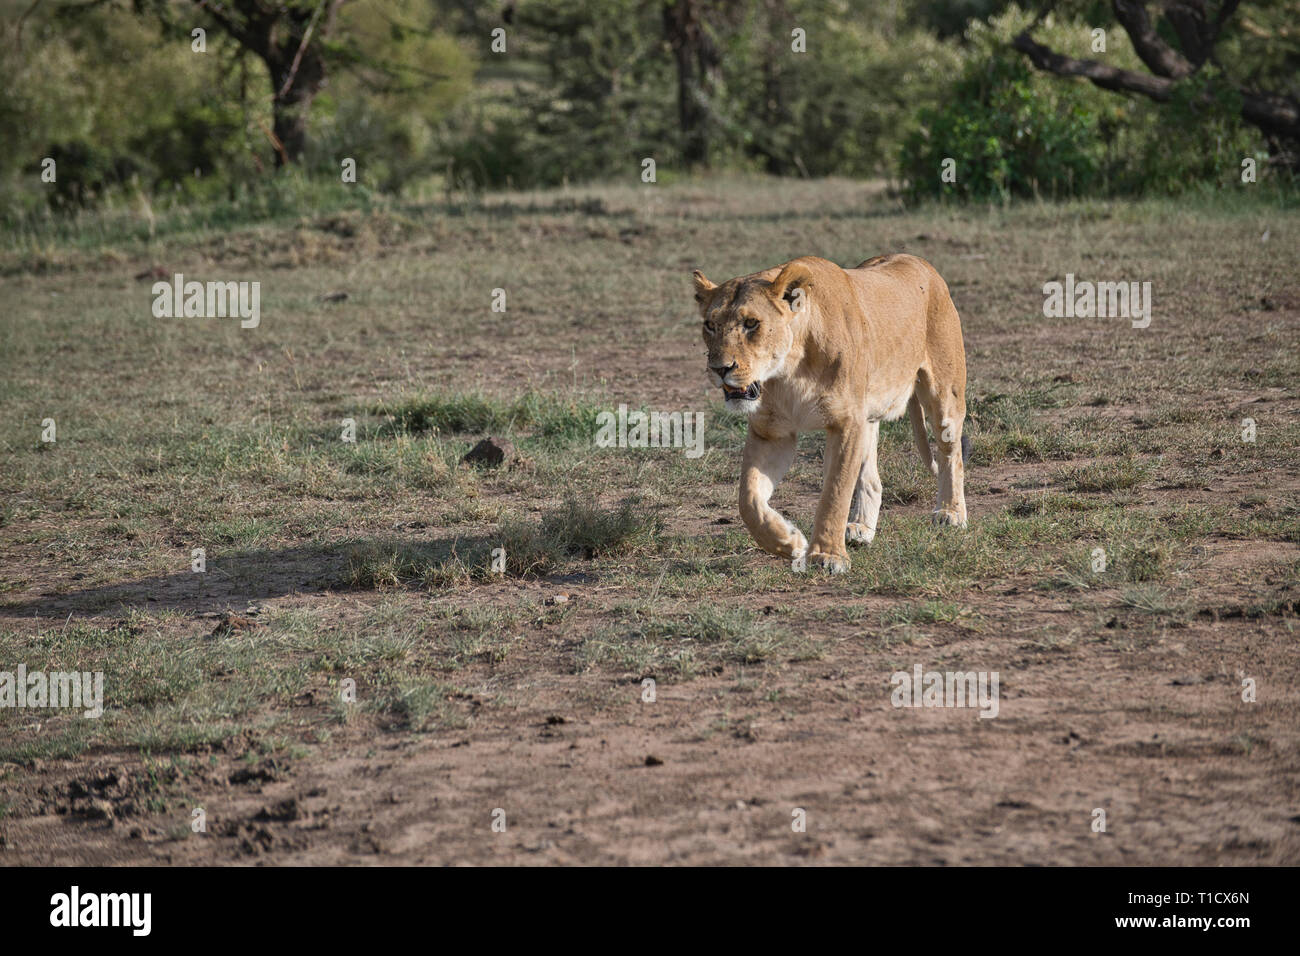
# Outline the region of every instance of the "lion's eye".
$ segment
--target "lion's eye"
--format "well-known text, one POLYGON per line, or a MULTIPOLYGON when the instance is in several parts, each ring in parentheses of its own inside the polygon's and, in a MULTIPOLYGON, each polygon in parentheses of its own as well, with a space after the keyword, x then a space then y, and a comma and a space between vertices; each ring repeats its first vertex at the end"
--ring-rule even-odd
POLYGON ((748 331, 752 331, 758 328, 759 323, 757 319, 746 319, 744 323, 744 328, 748 331))
POLYGON ((708 321, 704 321, 704 327, 705 331, 711 334, 716 331, 715 327, 712 322, 708 321))

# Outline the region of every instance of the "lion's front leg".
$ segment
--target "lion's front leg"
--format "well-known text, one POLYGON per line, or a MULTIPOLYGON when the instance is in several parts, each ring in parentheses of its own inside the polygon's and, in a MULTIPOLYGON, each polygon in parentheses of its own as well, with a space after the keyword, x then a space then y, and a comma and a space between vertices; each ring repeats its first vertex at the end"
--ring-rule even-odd
POLYGON ((826 457, 823 490, 816 514, 812 547, 809 553, 809 561, 835 573, 847 572, 851 564, 845 544, 850 505, 866 458, 866 428, 864 422, 855 421, 841 426, 832 426, 827 428, 826 457))
POLYGON ((866 544, 872 541, 876 533, 882 500, 882 487, 877 466, 879 429, 879 421, 867 421, 864 432, 864 461, 852 499, 846 532, 848 543, 866 544))
POLYGON ((799 530, 769 505, 771 495, 792 464, 796 448, 796 436, 792 434, 771 438, 757 435, 751 425, 743 453, 739 500, 742 519, 758 545, 770 553, 789 559, 804 557, 807 550, 807 540, 799 530))

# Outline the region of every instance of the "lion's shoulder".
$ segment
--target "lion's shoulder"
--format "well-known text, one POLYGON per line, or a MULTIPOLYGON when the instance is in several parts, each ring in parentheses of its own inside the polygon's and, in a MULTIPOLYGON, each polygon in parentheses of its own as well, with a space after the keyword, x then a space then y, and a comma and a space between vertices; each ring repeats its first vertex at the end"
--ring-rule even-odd
POLYGON ((877 269, 888 271, 911 271, 918 270, 928 272, 936 272, 933 266, 926 260, 920 257, 906 253, 890 253, 873 257, 860 263, 854 270, 877 269))

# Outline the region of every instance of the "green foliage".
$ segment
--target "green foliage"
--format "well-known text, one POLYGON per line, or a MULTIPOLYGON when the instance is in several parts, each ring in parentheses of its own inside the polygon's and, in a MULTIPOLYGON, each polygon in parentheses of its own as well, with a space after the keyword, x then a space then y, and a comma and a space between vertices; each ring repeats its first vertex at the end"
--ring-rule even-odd
POLYGON ((654 157, 661 183, 680 175, 702 140, 705 166, 796 176, 900 176, 908 196, 1004 200, 1013 196, 1161 193, 1240 186, 1241 159, 1255 158, 1261 182, 1279 175, 1269 156, 1285 149, 1242 122, 1234 88, 1251 88, 1300 97, 1300 43, 1293 27, 1300 0, 1246 0, 1228 21, 1211 63, 1177 86, 1169 103, 1156 103, 1037 71, 1009 43, 1025 27, 1055 51, 1147 73, 1103 1, 1063 0, 1043 20, 1005 0, 899 0, 867 13, 853 0, 695 0, 705 57, 687 56, 696 76, 683 85, 664 4, 638 0, 535 0, 514 6, 503 53, 490 47, 501 13, 445 0, 359 0, 343 5, 320 47, 328 81, 311 103, 305 157, 293 172, 274 169, 272 83, 262 59, 208 22, 206 53, 191 48, 189 4, 0 0, 0 135, 0 218, 21 231, 48 212, 70 220, 88 206, 136 207, 151 224, 189 206, 220 204, 277 217, 310 197, 283 178, 306 176, 310 191, 337 189, 343 159, 356 160, 356 194, 419 195, 437 189, 532 188, 596 180, 637 183, 643 158, 654 157), (1107 24, 1103 54, 1090 49, 1096 24, 1107 24), (682 94, 699 122, 683 129, 682 94), (57 179, 40 181, 45 159, 56 161, 57 179), (955 160, 956 181, 940 178, 946 157, 955 160), (807 48, 792 48, 796 28, 807 48))
POLYGON ((534 432, 537 439, 552 444, 589 443, 597 431, 597 417, 601 410, 596 406, 562 398, 553 394, 530 391, 511 401, 495 399, 479 393, 433 394, 407 397, 392 404, 376 406, 375 413, 388 416, 389 420, 380 430, 381 434, 410 434, 500 433, 513 436, 527 430, 534 432))
POLYGON ((462 43, 429 25, 439 23, 439 12, 433 0, 362 0, 342 6, 338 18, 335 78, 314 105, 316 117, 307 163, 322 173, 338 179, 343 157, 357 160, 358 182, 386 192, 397 192, 409 184, 440 170, 445 160, 438 150, 438 129, 450 109, 470 92, 476 62, 462 43))
MULTIPOLYGON (((0 197, 12 212, 43 202, 60 209, 78 208, 98 201, 112 191, 162 190, 188 199, 209 192, 208 177, 219 170, 227 174, 239 168, 242 151, 237 71, 232 75, 227 50, 194 55, 188 41, 165 36, 155 22, 106 7, 90 7, 73 16, 61 15, 62 8, 32 8, 20 31, 6 32, 0 46, 0 122, 7 148, 0 153, 0 197), (56 160, 54 183, 39 182, 43 159, 56 160)), ((31 5, 2 0, 6 15, 31 5)))
POLYGON ((448 176, 456 186, 525 188, 623 176, 634 182, 642 157, 652 157, 666 167, 675 160, 673 125, 675 116, 672 64, 665 47, 659 7, 634 0, 553 0, 547 3, 520 5, 517 28, 509 33, 507 54, 487 54, 490 73, 481 91, 444 129, 448 176))
MULTIPOLYGON (((848 0, 798 0, 787 9, 758 4, 706 8, 706 30, 721 62, 717 83, 702 83, 694 93, 702 105, 711 165, 761 169, 783 175, 878 175, 884 171, 904 132, 915 125, 914 104, 932 99, 961 57, 955 47, 916 27, 905 27, 896 13, 864 18, 848 0), (806 53, 792 50, 791 24, 806 25, 806 53)), ((546 72, 517 70, 507 91, 489 89, 460 110, 445 129, 448 167, 456 185, 534 187, 591 179, 634 178, 643 157, 655 157, 660 175, 670 177, 683 159, 683 133, 678 124, 676 68, 658 7, 631 0, 555 0, 521 9, 521 55, 546 72)))
MULTIPOLYGON (((1009 44, 1020 31, 1032 25, 1035 38, 1052 49, 1077 59, 1104 58, 1109 65, 1139 73, 1148 72, 1136 55, 1125 32, 1113 23, 1105 34, 1105 52, 1092 50, 1093 23, 1113 20, 1103 11, 1086 9, 1086 4, 1073 4, 1077 20, 1049 16, 1036 23, 1028 12, 1012 5, 986 23, 972 20, 964 38, 970 53, 964 70, 935 104, 919 109, 919 128, 909 134, 899 155, 898 170, 911 199, 936 196, 1000 201, 1016 196, 1055 197, 1114 194, 1177 194, 1190 189, 1221 188, 1239 184, 1242 158, 1254 157, 1262 168, 1268 150, 1259 132, 1240 119, 1240 98, 1233 90, 1235 80, 1213 63, 1176 85, 1168 103, 1103 90, 1081 78, 1065 78, 1038 71, 1009 44), (955 160, 956 181, 945 183, 940 175, 946 158, 955 160)), ((1271 62, 1243 49, 1241 55, 1260 70, 1272 70, 1271 62)))
POLYGON ((1259 132, 1240 121, 1241 98, 1225 82, 1219 69, 1209 65, 1196 75, 1176 85, 1171 99, 1164 104, 1142 103, 1134 111, 1133 121, 1119 132, 1120 148, 1115 150, 1117 167, 1111 175, 1120 191, 1136 193, 1177 194, 1191 187, 1236 186, 1240 181, 1242 159, 1252 156, 1262 168, 1268 154, 1259 132))
POLYGON ((443 152, 450 184, 463 188, 531 187, 556 184, 566 178, 562 167, 547 164, 536 151, 541 146, 540 138, 521 123, 515 107, 506 100, 489 96, 476 98, 475 102, 457 113, 443 128, 443 152))
POLYGON ((903 136, 916 126, 916 104, 934 101, 945 85, 945 77, 960 66, 960 51, 923 30, 903 25, 898 11, 881 11, 871 17, 860 16, 855 5, 837 0, 800 0, 785 11, 770 5, 757 5, 731 34, 723 57, 728 81, 718 98, 719 154, 757 161, 766 172, 787 175, 821 176, 834 175, 874 176, 887 172, 890 160, 903 136), (792 52, 791 24, 806 25, 806 52, 792 52))
MULTIPOLYGON (((28 11, 21 30, 7 31, 0 41, 0 124, 7 147, 0 156, 0 200, 10 221, 43 205, 69 211, 118 197, 154 207, 220 197, 234 202, 251 187, 275 193, 265 201, 273 206, 285 192, 274 187, 269 78, 262 62, 219 31, 208 30, 205 53, 193 51, 188 33, 150 16, 107 5, 76 9, 0 0, 0 9, 12 22, 28 11), (41 161, 48 156, 57 162, 55 183, 40 183, 41 161)), ((336 31, 341 38, 326 49, 332 72, 327 94, 316 97, 306 170, 338 184, 341 159, 357 159, 358 186, 393 191, 441 167, 435 132, 451 105, 469 92, 475 62, 458 41, 433 27, 440 17, 434 0, 364 0, 343 6, 336 31)))
POLYGON ((1017 54, 1009 53, 981 62, 973 62, 946 97, 944 105, 921 111, 922 129, 910 135, 903 148, 900 171, 913 197, 938 194, 971 199, 1005 199, 1015 196, 1064 196, 1092 190, 1102 161, 1096 114, 1078 103, 1057 104, 1044 85, 1050 81, 1038 77, 1017 54), (953 176, 941 177, 947 160, 953 176))

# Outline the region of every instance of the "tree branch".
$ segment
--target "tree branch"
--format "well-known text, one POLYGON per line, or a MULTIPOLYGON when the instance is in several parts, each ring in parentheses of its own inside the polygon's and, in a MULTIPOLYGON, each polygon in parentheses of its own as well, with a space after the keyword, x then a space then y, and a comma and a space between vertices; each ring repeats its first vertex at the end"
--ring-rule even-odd
POLYGON ((1099 87, 1113 91, 1138 93, 1160 102, 1168 98, 1173 86, 1173 79, 1137 73, 1090 60, 1082 60, 1059 54, 1036 42, 1027 31, 1017 36, 1012 43, 1013 48, 1025 54, 1037 68, 1060 75, 1084 77, 1099 87))
POLYGON ((1139 0, 1112 0, 1115 15, 1129 36, 1138 56, 1153 73, 1160 77, 1179 79, 1189 75, 1197 68, 1162 40, 1147 14, 1145 4, 1139 0))
POLYGON ((1267 132, 1294 140, 1300 140, 1300 102, 1285 95, 1242 91, 1242 118, 1267 132))
POLYGON ((218 25, 225 32, 233 38, 241 45, 251 50, 264 58, 268 49, 263 37, 256 35, 237 19, 225 11, 219 4, 203 0, 196 0, 196 6, 206 12, 218 25))
POLYGON ((320 14, 324 8, 326 0, 320 0, 305 30, 301 41, 296 51, 283 84, 275 96, 276 100, 283 99, 291 86, 296 75, 304 52, 309 42, 320 14))
MULTIPOLYGON (((1013 48, 1026 55, 1037 68, 1059 75, 1084 77, 1099 87, 1112 91, 1137 93, 1157 101, 1164 101, 1168 99, 1177 80, 1183 77, 1151 76, 1113 67, 1096 61, 1077 59, 1060 54, 1034 41, 1027 29, 1012 41, 1013 48)), ((1300 102, 1288 95, 1237 89, 1242 99, 1241 117, 1268 135, 1294 140, 1300 139, 1300 102)), ((1140 22, 1136 28, 1151 27, 1140 4, 1124 0, 1115 0, 1116 9, 1131 5, 1140 11, 1140 22)), ((1187 75, 1194 71, 1188 62, 1158 41, 1163 48, 1187 64, 1187 75)), ((1214 27, 1216 35, 1221 26, 1221 22, 1214 27)), ((1230 1, 1224 7, 1236 5, 1230 1)))

